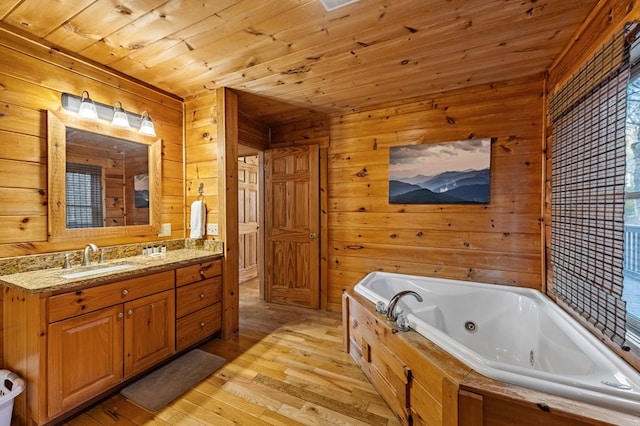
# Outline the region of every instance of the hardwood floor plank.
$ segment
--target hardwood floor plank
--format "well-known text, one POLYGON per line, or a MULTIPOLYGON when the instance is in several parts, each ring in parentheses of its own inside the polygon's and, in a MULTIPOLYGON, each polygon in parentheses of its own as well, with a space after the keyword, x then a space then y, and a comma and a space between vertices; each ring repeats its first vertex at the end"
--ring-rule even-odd
POLYGON ((191 426, 236 424, 252 426, 257 425, 289 426, 294 425, 401 425, 349 355, 342 351, 342 314, 267 303, 258 299, 257 279, 241 284, 240 295, 240 330, 237 338, 225 341, 218 338, 205 343, 199 348, 225 358, 228 362, 209 377, 157 412, 146 411, 117 394, 95 405, 65 423, 70 426, 123 425, 191 426))
POLYGON ((298 386, 284 382, 277 381, 264 376, 259 376, 254 379, 276 389, 278 389, 286 393, 298 395, 299 397, 308 402, 304 405, 310 408, 309 404, 329 410, 324 414, 328 415, 330 410, 332 418, 335 416, 340 417, 345 416, 362 421, 370 425, 383 425, 387 423, 386 419, 370 413, 365 410, 360 409, 359 404, 350 404, 341 399, 331 398, 298 386))

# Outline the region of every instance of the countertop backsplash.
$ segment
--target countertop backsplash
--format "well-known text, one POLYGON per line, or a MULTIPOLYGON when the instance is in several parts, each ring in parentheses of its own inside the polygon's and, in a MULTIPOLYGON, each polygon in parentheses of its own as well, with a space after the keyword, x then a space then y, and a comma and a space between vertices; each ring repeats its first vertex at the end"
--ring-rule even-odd
MULTIPOLYGON (((62 268, 64 264, 64 255, 69 253, 69 258, 72 266, 80 265, 83 254, 83 249, 76 250, 3 258, 0 259, 0 275, 6 275, 47 269, 62 268)), ((186 248, 191 249, 218 252, 222 252, 223 243, 219 241, 207 240, 185 239, 174 239, 113 246, 98 247, 99 251, 104 248, 105 261, 141 255, 144 248, 152 246, 166 246, 166 251, 178 250, 186 248)), ((92 259, 96 264, 100 256, 99 253, 91 253, 92 259)))

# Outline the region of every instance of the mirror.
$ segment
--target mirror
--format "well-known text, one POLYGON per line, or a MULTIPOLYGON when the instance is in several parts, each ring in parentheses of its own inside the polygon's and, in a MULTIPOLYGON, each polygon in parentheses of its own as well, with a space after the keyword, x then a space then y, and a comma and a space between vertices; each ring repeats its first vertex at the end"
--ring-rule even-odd
POLYGON ((82 121, 72 116, 48 112, 48 135, 49 241, 120 236, 142 236, 158 233, 160 220, 161 140, 152 140, 133 131, 112 128, 108 123, 82 121))

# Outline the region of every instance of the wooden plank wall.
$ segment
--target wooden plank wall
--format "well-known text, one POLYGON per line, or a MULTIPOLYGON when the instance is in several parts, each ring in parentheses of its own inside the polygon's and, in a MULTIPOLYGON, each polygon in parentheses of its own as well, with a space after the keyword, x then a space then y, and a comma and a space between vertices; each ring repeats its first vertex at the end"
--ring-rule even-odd
MULTIPOLYGON (((183 237, 184 214, 182 152, 182 101, 118 74, 81 61, 0 28, 0 142, 0 226, 3 230, 0 240, 0 257, 6 257, 81 248, 87 241, 47 242, 47 177, 46 110, 62 113, 60 97, 63 92, 80 95, 83 90, 88 90, 92 99, 107 104, 120 100, 127 110, 134 112, 148 111, 153 119, 158 136, 163 141, 162 156, 163 181, 162 186, 162 223, 172 223, 173 238, 183 237)), ((157 239, 156 235, 144 235, 91 241, 99 245, 110 245, 157 239)))
MULTIPOLYGON (((207 223, 220 223, 218 204, 218 161, 216 92, 209 94, 186 99, 184 104, 185 112, 185 168, 186 190, 186 211, 185 218, 186 234, 188 238, 190 231, 190 224, 191 204, 197 199, 199 187, 203 184, 203 193, 207 209, 207 223)), ((208 240, 215 237, 207 236, 208 240)))
POLYGON ((329 138, 327 182, 328 200, 328 291, 327 308, 339 311, 343 289, 350 288, 369 271, 384 271, 504 284, 540 289, 542 281, 542 161, 543 75, 536 78, 474 87, 467 90, 453 91, 335 118, 316 129, 302 122, 272 129, 273 146, 306 143, 310 139, 329 138), (494 138, 491 161, 491 202, 487 205, 392 205, 388 203, 389 147, 485 137, 494 138))
MULTIPOLYGON (((87 241, 65 241, 51 244, 47 240, 47 110, 62 113, 60 99, 63 92, 79 95, 87 89, 93 99, 106 104, 120 100, 126 109, 133 112, 148 111, 153 119, 158 137, 162 139, 162 158, 163 180, 162 185, 161 222, 172 224, 172 238, 184 237, 184 212, 182 150, 182 101, 115 73, 78 60, 0 28, 0 229, 0 258, 83 248, 87 241)), ((96 239, 92 241, 100 246, 155 240, 157 235, 139 235, 122 238, 96 239)), ((0 311, 0 342, 2 328, 0 311)))

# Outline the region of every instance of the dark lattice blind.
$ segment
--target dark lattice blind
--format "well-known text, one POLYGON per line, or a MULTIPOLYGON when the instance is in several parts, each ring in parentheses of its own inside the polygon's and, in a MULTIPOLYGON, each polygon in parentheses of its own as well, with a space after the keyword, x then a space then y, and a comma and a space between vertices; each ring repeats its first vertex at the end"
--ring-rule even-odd
POLYGON ((624 345, 626 330, 626 303, 622 300, 623 276, 626 93, 629 79, 628 47, 625 39, 626 31, 620 31, 587 62, 550 100, 550 115, 552 127, 552 229, 551 236, 552 292, 572 309, 588 321, 605 336, 618 345, 624 345))
POLYGON ((103 227, 102 178, 102 168, 97 166, 73 163, 67 163, 66 176, 66 225, 68 229, 76 228, 99 227, 103 227))

